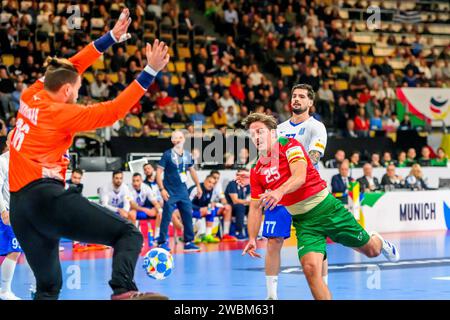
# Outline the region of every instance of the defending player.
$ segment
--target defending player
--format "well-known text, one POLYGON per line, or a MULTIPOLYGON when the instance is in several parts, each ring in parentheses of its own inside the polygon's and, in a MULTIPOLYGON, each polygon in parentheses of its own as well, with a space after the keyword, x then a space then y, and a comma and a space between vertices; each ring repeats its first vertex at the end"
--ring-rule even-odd
MULTIPOLYGON (((290 119, 278 125, 277 130, 278 137, 283 136, 297 140, 307 149, 309 157, 314 166, 318 169, 318 164, 320 159, 324 154, 327 141, 327 133, 324 125, 309 115, 309 109, 313 106, 315 93, 311 86, 306 84, 298 84, 293 87, 291 91, 291 105, 293 114, 290 119)), ((280 271, 281 257, 281 250, 285 239, 290 237, 291 229, 291 216, 284 207, 278 206, 272 211, 267 209, 264 214, 263 235, 268 239, 265 260, 267 299, 277 300, 277 293, 278 275, 280 271)), ((328 263, 325 259, 323 266, 322 277, 328 285, 328 263)))
POLYGON ((282 137, 277 138, 276 130, 277 126, 276 121, 273 117, 258 113, 253 113, 243 121, 245 128, 249 130, 250 136, 258 151, 259 155, 258 161, 251 171, 250 177, 252 198, 248 221, 249 241, 242 253, 255 257, 261 257, 256 251, 256 239, 261 223, 262 207, 273 210, 278 205, 283 205, 293 217, 293 223, 296 230, 298 253, 301 264, 314 299, 331 299, 331 294, 321 275, 323 261, 326 254, 326 236, 330 237, 334 241, 353 248, 369 257, 375 257, 383 253, 386 258, 391 261, 399 261, 399 253, 395 246, 376 233, 370 236, 358 223, 350 212, 336 199, 327 190, 326 182, 322 180, 314 167, 303 146, 295 139, 282 137))
POLYGON ((164 43, 155 40, 153 45, 147 44, 146 49, 147 64, 137 78, 113 100, 86 106, 76 104, 81 83, 81 74, 99 58, 105 50, 115 43, 128 38, 127 29, 131 22, 128 9, 124 9, 119 19, 112 30, 87 46, 70 59, 50 59, 44 78, 37 81, 22 93, 16 127, 12 136, 10 159, 11 223, 37 280, 37 290, 35 299, 57 299, 62 285, 62 274, 58 250, 59 238, 65 238, 90 243, 98 243, 114 247, 112 270, 112 277, 109 283, 113 291, 111 298, 115 300, 124 299, 142 300, 147 299, 168 299, 164 296, 156 293, 140 293, 133 279, 136 263, 142 247, 143 237, 139 231, 133 224, 107 209, 92 203, 76 192, 64 189, 65 174, 69 163, 68 150, 72 144, 74 135, 78 132, 109 126, 123 118, 145 93, 159 71, 163 69, 169 61, 168 48, 164 43))

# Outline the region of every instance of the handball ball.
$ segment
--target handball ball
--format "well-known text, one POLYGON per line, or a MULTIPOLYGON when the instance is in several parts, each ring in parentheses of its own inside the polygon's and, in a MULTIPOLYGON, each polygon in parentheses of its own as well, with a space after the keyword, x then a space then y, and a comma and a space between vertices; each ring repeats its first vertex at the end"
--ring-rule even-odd
POLYGON ((160 248, 154 248, 147 253, 144 258, 143 266, 148 276, 154 279, 158 280, 162 280, 168 277, 172 273, 174 266, 173 258, 170 252, 164 249, 160 248))

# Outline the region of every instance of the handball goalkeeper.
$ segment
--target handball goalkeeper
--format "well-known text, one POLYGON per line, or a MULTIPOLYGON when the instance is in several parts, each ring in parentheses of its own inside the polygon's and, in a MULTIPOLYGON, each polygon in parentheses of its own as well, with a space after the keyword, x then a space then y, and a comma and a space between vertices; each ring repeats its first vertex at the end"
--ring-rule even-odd
POLYGON ((115 300, 124 299, 142 300, 153 299, 168 299, 164 296, 156 293, 143 293, 139 292, 133 279, 135 266, 143 243, 143 237, 135 226, 111 211, 90 202, 72 189, 64 190, 64 184, 66 171, 70 161, 68 151, 77 132, 109 126, 126 115, 145 93, 159 71, 165 67, 169 61, 168 48, 164 43, 155 40, 153 45, 146 44, 147 65, 134 81, 120 94, 114 100, 90 105, 76 105, 83 72, 91 65, 113 44, 127 40, 130 36, 127 31, 131 21, 128 9, 124 9, 112 30, 93 42, 69 59, 48 58, 45 75, 22 93, 16 126, 14 130, 11 145, 10 168, 10 185, 11 197, 10 220, 18 240, 26 255, 37 282, 37 291, 34 299, 57 299, 62 285, 62 274, 59 256, 59 239, 65 238, 82 242, 103 244, 114 247, 112 270, 112 277, 109 283, 113 291, 111 298, 115 300))

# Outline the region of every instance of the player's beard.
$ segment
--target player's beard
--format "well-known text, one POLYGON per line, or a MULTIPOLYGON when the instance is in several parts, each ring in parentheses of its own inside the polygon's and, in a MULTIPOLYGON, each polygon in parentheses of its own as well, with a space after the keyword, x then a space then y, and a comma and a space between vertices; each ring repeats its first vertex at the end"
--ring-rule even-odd
POLYGON ((300 115, 308 111, 309 108, 308 107, 302 108, 301 104, 298 108, 294 108, 293 106, 292 111, 292 112, 297 115, 300 115))

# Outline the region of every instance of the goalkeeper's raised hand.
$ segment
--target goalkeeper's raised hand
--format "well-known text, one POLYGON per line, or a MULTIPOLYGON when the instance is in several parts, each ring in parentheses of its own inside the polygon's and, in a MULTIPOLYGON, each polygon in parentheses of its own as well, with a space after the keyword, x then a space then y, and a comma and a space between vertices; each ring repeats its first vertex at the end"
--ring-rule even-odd
POLYGON ((118 20, 111 31, 113 37, 116 43, 119 43, 127 40, 131 38, 131 34, 127 33, 128 28, 131 23, 132 19, 129 17, 130 13, 128 8, 124 8, 126 9, 123 9, 120 15, 118 20))

